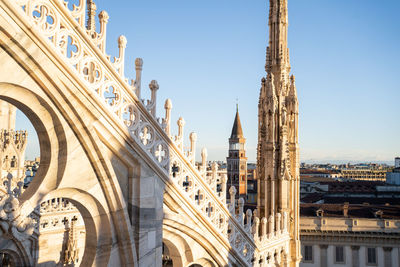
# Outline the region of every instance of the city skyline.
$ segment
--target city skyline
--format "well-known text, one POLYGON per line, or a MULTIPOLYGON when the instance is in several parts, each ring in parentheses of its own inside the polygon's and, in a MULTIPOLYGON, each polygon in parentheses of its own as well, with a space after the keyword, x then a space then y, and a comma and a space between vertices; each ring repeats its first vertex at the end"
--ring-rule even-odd
MULTIPOLYGON (((126 76, 134 78, 134 57, 144 58, 143 79, 143 96, 149 98, 148 83, 153 79, 157 79, 160 85, 158 97, 158 116, 163 117, 163 106, 166 98, 171 98, 173 105, 172 113, 174 134, 176 131, 176 120, 181 116, 186 120, 185 135, 186 144, 190 131, 198 133, 198 161, 201 148, 206 146, 210 160, 225 160, 228 152, 228 140, 234 120, 236 99, 239 98, 239 108, 244 134, 247 141, 247 154, 250 161, 255 161, 257 140, 257 109, 260 81, 265 74, 265 50, 268 34, 266 10, 266 1, 255 1, 250 4, 239 1, 204 1, 196 3, 187 3, 183 1, 172 1, 167 3, 157 0, 142 2, 120 1, 118 6, 103 0, 96 2, 99 11, 106 10, 109 15, 107 52, 112 55, 117 55, 117 37, 122 34, 127 37, 126 76)), ((398 33, 400 24, 396 16, 400 8, 400 4, 395 1, 387 1, 385 5, 370 1, 335 1, 321 1, 311 0, 305 4, 298 1, 289 2, 289 46, 293 73, 296 77, 300 109, 300 150, 302 162, 353 161, 392 161, 394 157, 399 155, 400 146, 395 137, 400 128, 396 123, 399 106, 395 104, 400 95, 396 77, 400 55, 396 48, 400 38, 398 33)), ((34 136, 30 130, 29 142, 33 142, 34 136)), ((27 157, 31 154, 34 149, 27 148, 27 157)))

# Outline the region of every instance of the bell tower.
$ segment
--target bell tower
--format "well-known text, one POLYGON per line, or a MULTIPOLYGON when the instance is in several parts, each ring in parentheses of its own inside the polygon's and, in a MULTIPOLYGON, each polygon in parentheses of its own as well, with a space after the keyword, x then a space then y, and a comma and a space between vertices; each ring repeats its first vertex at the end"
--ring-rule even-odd
POLYGON ((294 75, 289 76, 290 70, 289 50, 287 46, 288 18, 287 0, 270 0, 269 11, 269 42, 266 53, 266 62, 265 69, 267 73, 266 77, 262 78, 258 109, 259 124, 258 129, 257 163, 258 181, 258 216, 263 217, 275 217, 275 213, 288 212, 290 220, 290 227, 289 231, 290 237, 290 266, 298 266, 300 259, 299 218, 299 156, 298 133, 298 105, 297 94, 294 75))
MULTIPOLYGON (((239 194, 236 196, 246 199, 247 191, 247 160, 245 148, 245 143, 246 139, 244 138, 240 119, 239 115, 238 106, 237 106, 235 119, 234 122, 230 138, 229 139, 229 155, 227 159, 228 188, 234 186, 239 194)), ((226 193, 229 194, 229 192, 226 193)))

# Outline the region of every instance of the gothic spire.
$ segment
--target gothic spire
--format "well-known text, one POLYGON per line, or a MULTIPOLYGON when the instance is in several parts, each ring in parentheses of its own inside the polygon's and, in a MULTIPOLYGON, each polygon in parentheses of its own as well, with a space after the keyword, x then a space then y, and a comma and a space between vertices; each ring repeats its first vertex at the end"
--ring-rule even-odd
POLYGON ((238 106, 237 104, 237 107, 236 114, 235 118, 231 134, 231 139, 235 139, 244 138, 241 124, 239 115, 238 106))
POLYGON ((267 51, 266 64, 265 68, 268 73, 273 72, 271 73, 275 76, 290 72, 289 51, 287 45, 288 14, 287 11, 287 0, 270 0, 269 23, 269 46, 267 47, 267 51))
POLYGON ((87 0, 87 24, 86 26, 88 31, 92 34, 96 31, 96 20, 95 22, 96 10, 97 8, 93 0, 87 0))
POLYGON ((298 127, 298 103, 294 76, 289 77, 290 69, 289 54, 287 41, 288 27, 288 21, 287 0, 270 0, 269 23, 269 41, 267 49, 266 67, 267 77, 263 79, 259 103, 259 135, 257 156, 258 196, 258 213, 260 217, 273 218, 279 213, 287 212, 292 220, 289 231, 290 243, 291 267, 298 266, 300 259, 299 220, 299 166, 298 127))

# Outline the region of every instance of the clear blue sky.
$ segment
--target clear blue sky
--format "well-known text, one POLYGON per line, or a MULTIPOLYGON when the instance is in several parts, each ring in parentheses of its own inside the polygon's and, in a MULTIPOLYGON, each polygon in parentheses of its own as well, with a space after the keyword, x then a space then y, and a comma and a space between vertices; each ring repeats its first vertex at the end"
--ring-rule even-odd
MULTIPOLYGON (((122 34, 127 37, 126 76, 134 78, 134 58, 139 57, 144 59, 142 97, 149 97, 148 84, 154 78, 160 83, 158 110, 158 116, 164 116, 163 104, 166 98, 172 98, 174 126, 180 115, 186 120, 185 134, 187 138, 191 130, 198 133, 198 152, 203 147, 207 147, 210 160, 224 160, 227 154, 228 141, 235 113, 236 98, 239 98, 239 109, 250 161, 255 161, 257 140, 257 109, 260 80, 264 76, 265 52, 268 34, 267 21, 267 0, 204 0, 200 1, 178 0, 96 0, 98 10, 106 10, 110 16, 108 27, 108 54, 117 55, 117 37, 122 34)), ((400 155, 400 85, 398 81, 400 76, 400 18, 400 0, 289 0, 289 43, 292 71, 296 78, 300 107, 300 144, 302 161, 392 161, 394 157, 400 155)))

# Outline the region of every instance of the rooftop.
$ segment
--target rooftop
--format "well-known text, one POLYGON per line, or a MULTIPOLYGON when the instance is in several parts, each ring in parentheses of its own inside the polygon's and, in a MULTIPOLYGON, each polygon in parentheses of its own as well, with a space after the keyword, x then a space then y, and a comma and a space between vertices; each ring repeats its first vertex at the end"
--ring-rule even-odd
POLYGON ((347 216, 344 216, 344 204, 305 204, 300 204, 300 215, 307 217, 316 217, 318 209, 323 211, 323 217, 335 217, 358 218, 371 218, 394 219, 400 219, 400 205, 364 205, 360 204, 356 205, 348 204, 348 212, 347 216))

